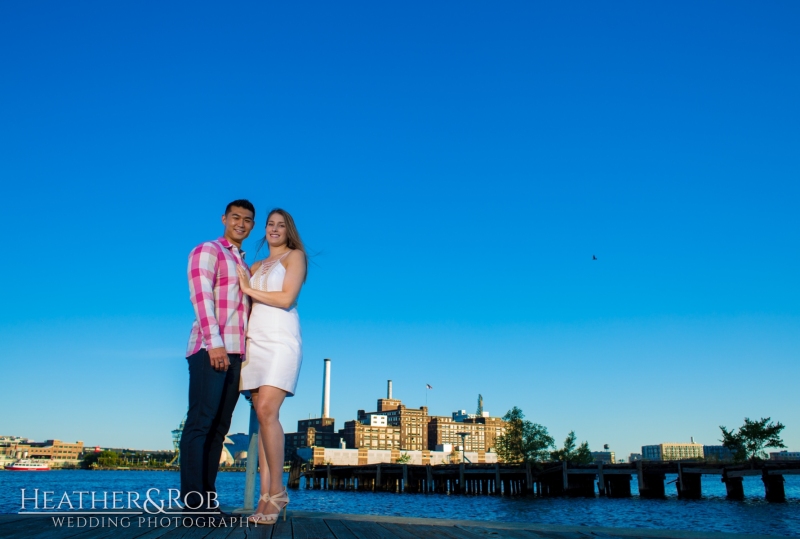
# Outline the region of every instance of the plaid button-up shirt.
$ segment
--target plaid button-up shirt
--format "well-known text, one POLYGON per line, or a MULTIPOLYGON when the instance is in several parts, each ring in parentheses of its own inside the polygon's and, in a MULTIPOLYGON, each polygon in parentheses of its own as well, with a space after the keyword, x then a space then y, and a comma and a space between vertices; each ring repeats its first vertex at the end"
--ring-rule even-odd
POLYGON ((250 306, 249 297, 241 293, 236 267, 241 266, 249 273, 249 269, 244 262, 244 253, 223 237, 213 241, 205 242, 193 249, 189 256, 188 275, 190 297, 196 316, 192 329, 186 353, 187 357, 198 352, 203 348, 208 350, 224 346, 229 354, 245 354, 245 337, 250 306))

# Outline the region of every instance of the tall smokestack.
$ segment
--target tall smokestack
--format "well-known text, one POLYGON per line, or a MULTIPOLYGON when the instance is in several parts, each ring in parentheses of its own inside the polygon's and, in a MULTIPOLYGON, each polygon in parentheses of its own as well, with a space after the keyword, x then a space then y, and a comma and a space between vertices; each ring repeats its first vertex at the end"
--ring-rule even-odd
POLYGON ((392 399, 392 380, 388 380, 387 383, 387 399, 392 399))
POLYGON ((329 418, 330 396, 330 371, 331 359, 325 358, 324 361, 324 368, 323 391, 322 414, 322 418, 329 418))

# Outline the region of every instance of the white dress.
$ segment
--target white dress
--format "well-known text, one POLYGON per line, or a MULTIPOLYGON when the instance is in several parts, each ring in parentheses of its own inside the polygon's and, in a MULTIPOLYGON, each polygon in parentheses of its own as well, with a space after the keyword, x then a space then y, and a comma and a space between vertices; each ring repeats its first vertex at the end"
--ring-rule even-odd
MULTIPOLYGON (((240 391, 255 389, 265 385, 277 387, 287 392, 287 398, 294 395, 302 360, 302 338, 296 304, 288 309, 277 308, 261 303, 254 299, 248 325, 246 343, 246 355, 241 368, 240 391)), ((263 263, 249 281, 254 289, 271 292, 282 291, 286 270, 281 262, 285 255, 269 264, 263 263)))

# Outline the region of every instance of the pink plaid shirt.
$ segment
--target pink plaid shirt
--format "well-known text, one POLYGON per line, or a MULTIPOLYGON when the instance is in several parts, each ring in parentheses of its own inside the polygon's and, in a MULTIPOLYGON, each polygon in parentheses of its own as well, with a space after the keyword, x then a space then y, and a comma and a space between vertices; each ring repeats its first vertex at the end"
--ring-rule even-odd
POLYGON ((236 267, 241 266, 249 273, 249 269, 243 260, 245 254, 223 237, 213 241, 205 242, 193 249, 189 256, 188 275, 190 298, 194 308, 196 317, 192 328, 187 350, 187 357, 198 352, 203 348, 208 350, 224 346, 229 354, 245 354, 245 339, 249 309, 249 297, 243 294, 240 290, 236 267))

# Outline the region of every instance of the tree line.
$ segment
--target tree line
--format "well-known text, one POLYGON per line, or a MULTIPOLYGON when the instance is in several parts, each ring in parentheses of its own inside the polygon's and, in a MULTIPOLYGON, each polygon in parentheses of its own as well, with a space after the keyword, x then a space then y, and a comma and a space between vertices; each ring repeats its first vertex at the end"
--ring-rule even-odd
MULTIPOLYGON (((594 462, 588 443, 584 441, 578 445, 575 431, 570 431, 561 449, 556 448, 554 439, 543 425, 526 420, 522 410, 515 406, 504 415, 503 419, 506 423, 505 433, 496 439, 496 450, 499 458, 508 463, 533 462, 564 461, 576 464, 590 464, 594 462)), ((786 448, 779 434, 786 427, 779 422, 773 424, 770 417, 754 420, 745 417, 744 425, 737 430, 720 426, 722 433, 721 444, 730 451, 735 462, 755 461, 768 458, 765 448, 786 448)))
POLYGON ((579 464, 590 464, 594 461, 587 441, 577 444, 577 438, 574 431, 570 431, 562 448, 556 449, 554 437, 550 436, 546 427, 542 425, 525 419, 522 410, 515 406, 504 415, 503 419, 506 423, 505 433, 496 439, 496 448, 499 458, 509 463, 529 462, 564 461, 579 464))

